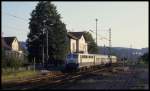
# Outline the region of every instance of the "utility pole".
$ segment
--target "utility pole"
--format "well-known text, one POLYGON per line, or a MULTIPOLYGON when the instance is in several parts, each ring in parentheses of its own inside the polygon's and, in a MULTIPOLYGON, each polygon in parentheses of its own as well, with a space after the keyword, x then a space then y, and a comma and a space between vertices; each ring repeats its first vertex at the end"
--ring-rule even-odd
POLYGON ((105 51, 106 51, 105 47, 105 43, 104 46, 104 56, 106 54, 105 51))
POLYGON ((123 69, 125 66, 125 57, 123 55, 123 69))
POLYGON ((131 57, 133 57, 132 54, 132 43, 130 46, 131 53, 130 54, 130 59, 133 64, 134 64, 133 58, 131 57))
POLYGON ((44 68, 44 63, 45 65, 44 59, 45 61, 44 49, 44 33, 46 32, 45 28, 45 24, 46 20, 44 20, 43 23, 43 49, 42 47, 43 53, 43 57, 42 55, 43 59, 42 57, 43 65, 43 70, 44 68))
POLYGON ((130 54, 130 58, 132 62, 132 45, 130 45, 131 53, 130 54))
POLYGON ((110 63, 111 61, 111 28, 109 28, 109 51, 110 63))
POLYGON ((48 29, 47 31, 47 58, 46 62, 47 60, 46 65, 48 62, 48 57, 49 59, 48 50, 48 29))
MULTIPOLYGON (((44 68, 44 38, 43 38, 43 41, 42 41, 43 42, 43 45, 42 45, 42 53, 43 53, 43 55, 42 55, 43 68, 44 68)), ((44 31, 43 31, 43 35, 44 35, 44 31)), ((43 37, 44 37, 44 36, 43 37)))
POLYGON ((34 58, 34 73, 35 71, 35 56, 34 58))
POLYGON ((97 44, 97 23, 98 19, 96 17, 96 46, 97 44))

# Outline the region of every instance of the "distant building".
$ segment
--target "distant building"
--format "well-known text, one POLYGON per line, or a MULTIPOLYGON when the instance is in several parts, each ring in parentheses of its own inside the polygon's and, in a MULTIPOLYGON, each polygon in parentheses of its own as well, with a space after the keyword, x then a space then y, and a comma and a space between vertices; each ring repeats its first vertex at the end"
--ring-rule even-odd
POLYGON ((70 53, 88 53, 88 47, 86 42, 84 36, 83 37, 84 32, 68 32, 69 43, 70 53))
POLYGON ((23 55, 23 53, 20 47, 19 42, 16 37, 3 37, 2 40, 2 47, 4 50, 5 55, 8 56, 22 57, 23 55))

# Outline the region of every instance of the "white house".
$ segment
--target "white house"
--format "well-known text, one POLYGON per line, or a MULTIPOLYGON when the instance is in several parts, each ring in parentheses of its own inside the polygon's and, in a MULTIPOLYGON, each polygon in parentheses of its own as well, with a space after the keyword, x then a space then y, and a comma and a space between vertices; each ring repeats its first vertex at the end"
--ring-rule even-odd
POLYGON ((20 48, 19 42, 16 37, 3 37, 2 40, 2 46, 4 49, 6 55, 10 56, 14 55, 15 56, 22 56, 22 52, 20 48))
POLYGON ((69 44, 70 48, 70 52, 73 53, 88 53, 88 47, 86 42, 84 36, 83 37, 84 32, 68 32, 69 42, 70 46, 69 44))

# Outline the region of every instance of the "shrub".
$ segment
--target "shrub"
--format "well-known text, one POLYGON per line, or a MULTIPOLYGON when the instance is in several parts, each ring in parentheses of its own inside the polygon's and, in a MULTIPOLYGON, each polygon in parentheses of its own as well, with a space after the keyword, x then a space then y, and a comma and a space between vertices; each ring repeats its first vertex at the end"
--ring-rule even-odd
POLYGON ((18 68, 23 66, 26 62, 24 59, 13 56, 7 57, 6 59, 6 55, 4 58, 3 56, 2 63, 2 68, 13 68, 18 69, 18 68))
POLYGON ((149 53, 147 53, 143 54, 140 58, 140 61, 141 59, 144 63, 148 63, 149 61, 149 53))

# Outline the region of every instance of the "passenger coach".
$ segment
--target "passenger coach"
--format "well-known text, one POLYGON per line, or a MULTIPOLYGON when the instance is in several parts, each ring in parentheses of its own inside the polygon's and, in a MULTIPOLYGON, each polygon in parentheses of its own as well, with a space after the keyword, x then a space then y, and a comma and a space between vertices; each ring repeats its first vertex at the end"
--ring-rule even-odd
POLYGON ((69 54, 67 57, 65 65, 67 69, 79 69, 84 67, 88 68, 89 67, 99 65, 104 65, 114 63, 118 62, 117 61, 117 60, 116 56, 112 56, 108 57, 108 55, 104 55, 94 54, 87 54, 73 53, 74 54, 69 54), (110 59, 111 57, 111 61, 110 59))

